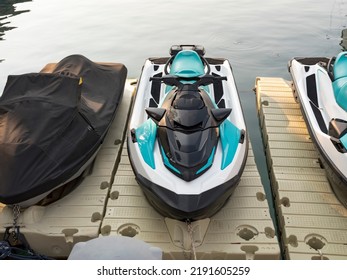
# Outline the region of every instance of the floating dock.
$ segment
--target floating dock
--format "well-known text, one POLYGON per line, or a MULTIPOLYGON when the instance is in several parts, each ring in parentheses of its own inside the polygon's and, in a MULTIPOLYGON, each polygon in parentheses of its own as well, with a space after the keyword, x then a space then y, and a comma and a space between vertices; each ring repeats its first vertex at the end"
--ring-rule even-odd
POLYGON ((211 218, 197 221, 188 226, 186 223, 166 218, 157 213, 146 200, 134 177, 127 154, 127 150, 123 147, 123 154, 115 178, 107 205, 106 212, 101 229, 101 235, 118 235, 133 236, 162 249, 164 254, 164 259, 192 259, 194 251, 197 259, 280 259, 280 250, 265 194, 251 149, 249 151, 249 155, 241 181, 234 193, 225 206, 215 215, 211 218))
MULTIPOLYGON (((118 107, 115 118, 92 166, 91 172, 82 182, 78 187, 69 194, 61 199, 47 206, 33 206, 22 210, 17 221, 18 226, 33 250, 41 254, 56 258, 66 258, 71 251, 74 244, 78 242, 85 241, 98 237, 100 233, 100 226, 104 216, 106 204, 115 169, 119 161, 122 144, 124 140, 124 133, 127 123, 127 118, 131 102, 132 94, 134 89, 129 80, 126 85, 122 100, 118 107)), ((13 215, 12 208, 6 206, 0 209, 0 237, 5 231, 6 227, 11 227, 13 223, 13 215)))
MULTIPOLYGON (((213 217, 188 224, 161 216, 149 205, 136 181, 128 159, 125 141, 128 115, 131 105, 132 95, 135 89, 128 79, 122 101, 120 105, 114 122, 93 165, 92 172, 75 190, 60 200, 45 207, 33 206, 22 210, 17 223, 33 250, 50 257, 64 259, 68 257, 74 245, 78 242, 91 240, 100 236, 119 235, 133 237, 144 241, 163 250, 163 259, 281 259, 281 252, 265 193, 255 161, 251 145, 246 166, 239 185, 226 205, 213 217)), ((13 213, 10 207, 0 205, 0 237, 13 223, 13 213)))
MULTIPOLYGON (((291 82, 278 78, 256 78, 257 104, 272 191, 274 198, 280 236, 277 237, 264 190, 254 158, 251 145, 247 162, 240 184, 227 204, 213 217, 188 224, 161 216, 149 205, 135 179, 128 158, 125 142, 125 133, 133 93, 135 89, 128 79, 122 102, 119 107, 118 113, 95 161, 90 175, 71 194, 48 206, 33 206, 23 210, 17 220, 17 224, 31 246, 38 253, 57 258, 66 259, 76 243, 93 239, 100 236, 119 235, 140 239, 162 250, 164 259, 264 259, 280 259, 282 254, 285 259, 297 260, 334 259, 347 260, 347 209, 342 206, 331 189, 319 160, 319 156, 310 138, 298 104, 293 97, 291 82)), ((13 224, 12 208, 0 204, 0 236, 13 224)))
POLYGON ((331 188, 319 160, 319 156, 311 140, 298 103, 294 100, 291 83, 280 78, 261 78, 256 79, 256 87, 257 104, 268 168, 277 215, 280 233, 280 238, 285 258, 293 260, 326 259, 347 260, 347 209, 338 201, 331 188))

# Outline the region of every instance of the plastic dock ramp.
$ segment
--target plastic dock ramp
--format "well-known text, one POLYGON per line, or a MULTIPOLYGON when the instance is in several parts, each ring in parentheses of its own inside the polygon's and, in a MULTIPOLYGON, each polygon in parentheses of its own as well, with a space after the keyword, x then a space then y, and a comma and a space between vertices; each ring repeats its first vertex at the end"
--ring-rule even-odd
MULTIPOLYGON (((134 87, 130 85, 131 81, 127 80, 122 100, 118 107, 115 118, 93 164, 92 171, 75 190, 61 199, 47 206, 33 206, 23 210, 19 216, 17 223, 32 249, 39 253, 55 258, 66 258, 70 253, 74 244, 81 241, 86 241, 99 236, 100 228, 115 168, 119 160, 129 110, 134 87)), ((13 213, 12 208, 0 204, 0 237, 5 231, 6 227, 11 227, 13 223, 13 213)))
POLYGON ((273 191, 281 235, 282 244, 286 259, 301 259, 305 260, 314 259, 347 259, 347 209, 342 206, 335 196, 329 184, 325 174, 325 170, 321 167, 318 153, 310 139, 307 128, 301 113, 300 105, 294 100, 291 83, 280 78, 256 78, 256 92, 259 117, 267 159, 269 174, 273 191))
POLYGON ((281 254, 264 191, 252 152, 250 148, 246 167, 239 185, 225 206, 216 214, 212 218, 196 221, 189 224, 179 221, 166 218, 157 213, 155 209, 148 203, 135 179, 127 154, 127 150, 124 146, 122 156, 116 173, 101 230, 101 234, 105 236, 112 235, 122 235, 140 239, 163 250, 163 259, 279 259, 281 254))

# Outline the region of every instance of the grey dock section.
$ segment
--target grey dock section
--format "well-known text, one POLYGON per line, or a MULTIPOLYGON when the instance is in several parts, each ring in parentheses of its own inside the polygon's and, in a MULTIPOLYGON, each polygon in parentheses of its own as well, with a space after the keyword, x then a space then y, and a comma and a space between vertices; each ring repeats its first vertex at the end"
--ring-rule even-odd
MULTIPOLYGON (((101 223, 104 216, 106 203, 115 169, 119 160, 122 143, 124 139, 124 132, 126 125, 132 94, 134 89, 127 80, 124 94, 121 103, 119 104, 115 118, 93 164, 92 171, 82 182, 78 187, 66 196, 59 200, 45 207, 39 206, 32 206, 26 209, 23 209, 19 217, 17 224, 32 248, 39 253, 56 258, 66 258, 70 253, 74 244, 78 242, 90 240, 99 236, 101 223)), ((12 226, 13 222, 13 217, 12 208, 0 204, 0 237, 5 231, 6 227, 12 226)))
POLYGON ((239 185, 225 206, 215 215, 209 219, 200 220, 192 223, 189 230, 188 225, 182 222, 162 217, 148 203, 134 177, 127 154, 127 149, 123 148, 122 157, 115 178, 106 210, 106 214, 102 224, 101 235, 122 235, 137 238, 162 249, 164 254, 164 259, 192 259, 194 251, 197 259, 280 259, 280 250, 264 191, 251 149, 250 149, 246 167, 239 185))
MULTIPOLYGON (((56 202, 45 207, 33 206, 23 210, 18 219, 18 225, 33 249, 38 252, 56 258, 66 258, 71 251, 74 244, 81 241, 87 241, 100 236, 119 235, 140 239, 162 250, 164 259, 241 259, 279 259, 281 255, 280 249, 265 193, 254 159, 253 153, 250 147, 247 163, 239 185, 226 205, 213 217, 188 224, 161 216, 149 205, 136 181, 128 159, 125 138, 126 123, 131 103, 131 99, 134 88, 128 80, 125 92, 114 122, 98 154, 91 173, 73 192, 56 202)), ((0 237, 7 227, 13 226, 13 214, 10 207, 0 205, 0 237)))
POLYGON ((300 110, 300 105, 295 102, 292 91, 291 83, 280 78, 262 78, 256 78, 256 85, 257 105, 270 178, 274 197, 284 253, 286 259, 301 259, 305 260, 312 259, 347 259, 347 209, 342 206, 335 196, 326 178, 325 171, 320 165, 318 153, 312 143, 300 110))
POLYGON ((254 159, 253 153, 250 147, 247 163, 239 185, 227 203, 217 214, 210 218, 193 222, 189 225, 183 222, 166 218, 157 213, 155 209, 148 203, 135 179, 127 153, 126 144, 124 144, 122 155, 114 180, 101 229, 101 235, 121 235, 137 238, 163 250, 163 259, 191 259, 195 257, 199 259, 279 259, 281 255, 279 245, 263 187, 254 159))

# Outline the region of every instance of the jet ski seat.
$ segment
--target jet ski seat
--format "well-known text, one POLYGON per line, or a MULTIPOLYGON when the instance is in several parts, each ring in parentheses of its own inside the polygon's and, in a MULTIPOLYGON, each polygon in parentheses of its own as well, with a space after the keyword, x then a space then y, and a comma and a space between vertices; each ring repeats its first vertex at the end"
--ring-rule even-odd
POLYGON ((334 65, 334 79, 336 80, 342 78, 347 77, 347 51, 345 52, 341 52, 336 58, 334 65))
POLYGON ((333 86, 334 93, 336 100, 340 107, 347 111, 347 52, 341 52, 336 58, 333 69, 334 79, 333 84, 332 82, 333 86))
POLYGON ((170 74, 176 75, 183 78, 192 78, 200 76, 205 74, 204 68, 205 68, 203 63, 201 59, 197 53, 191 50, 186 50, 178 53, 174 59, 171 66, 170 70, 170 74))

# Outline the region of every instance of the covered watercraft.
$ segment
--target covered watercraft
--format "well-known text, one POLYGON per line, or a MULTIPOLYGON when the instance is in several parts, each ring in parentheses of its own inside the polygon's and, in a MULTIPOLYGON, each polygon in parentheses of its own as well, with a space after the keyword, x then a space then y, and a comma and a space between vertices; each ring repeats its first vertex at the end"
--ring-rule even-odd
POLYGON ((9 76, 3 93, 0 99, 0 202, 8 205, 17 204, 24 206, 34 205, 54 190, 82 176, 87 167, 91 164, 114 118, 116 110, 123 93, 127 72, 125 66, 119 63, 97 64, 80 55, 74 55, 65 58, 58 63, 45 68, 41 72, 14 76, 9 76))
POLYGON ((300 104, 310 135, 320 154, 321 161, 327 172, 329 181, 337 197, 346 208, 347 206, 347 105, 347 52, 342 52, 336 57, 331 58, 319 57, 297 58, 292 59, 289 63, 289 70, 292 76, 294 84, 295 96, 300 104))
POLYGON ((192 220, 210 217, 219 210, 230 196, 239 182, 246 162, 248 149, 248 141, 245 122, 230 63, 225 59, 204 58, 204 47, 192 45, 172 46, 169 57, 150 58, 146 60, 138 86, 129 125, 128 142, 128 154, 137 180, 148 200, 162 215, 181 220, 192 220))

